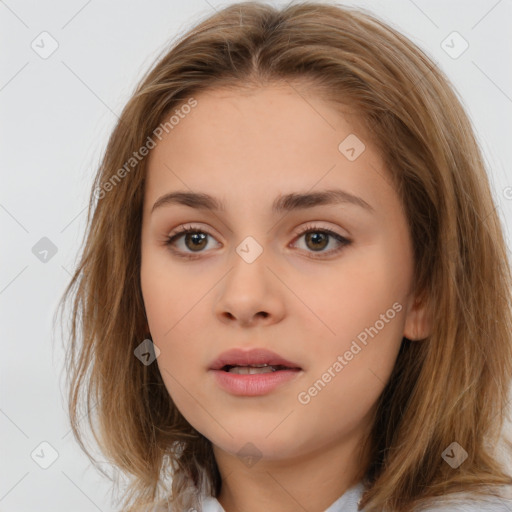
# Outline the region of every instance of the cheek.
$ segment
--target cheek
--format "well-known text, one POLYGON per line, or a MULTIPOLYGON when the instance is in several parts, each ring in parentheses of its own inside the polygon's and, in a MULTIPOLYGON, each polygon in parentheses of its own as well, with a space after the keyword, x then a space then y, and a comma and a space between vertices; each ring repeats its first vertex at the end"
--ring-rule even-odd
POLYGON ((189 302, 186 292, 191 288, 184 285, 183 279, 177 271, 169 265, 169 258, 165 258, 164 251, 151 249, 143 250, 140 276, 141 282, 141 289, 147 318, 152 336, 163 341, 173 327, 186 312, 185 307, 189 302))
POLYGON ((189 324, 180 324, 174 328, 162 339, 153 339, 160 348, 160 354, 156 361, 167 391, 176 407, 189 423, 200 430, 202 425, 208 425, 213 413, 211 402, 205 394, 202 365, 203 350, 199 344, 193 341, 199 338, 189 324))
POLYGON ((402 266, 398 267, 383 247, 374 247, 365 254, 354 256, 353 260, 345 260, 343 267, 339 272, 332 272, 328 279, 323 280, 323 286, 314 288, 317 292, 307 291, 307 304, 317 317, 315 324, 317 333, 321 331, 322 337, 326 341, 331 340, 335 345, 337 340, 343 345, 378 323, 378 327, 382 327, 381 316, 384 315, 385 327, 382 331, 400 333, 404 321, 399 310, 403 310, 408 287, 408 277, 406 269, 402 266))
POLYGON ((186 379, 190 369, 200 361, 199 355, 200 348, 193 341, 198 339, 195 332, 196 328, 191 320, 197 315, 201 305, 199 299, 204 292, 193 286, 176 268, 169 265, 169 260, 157 252, 148 251, 143 256, 141 268, 141 286, 144 304, 152 339, 160 351, 157 361, 163 378, 169 391, 179 393, 179 383, 186 379), (189 283, 187 287, 185 281, 189 283))
POLYGON ((371 405, 381 392, 393 369, 402 340, 405 318, 405 302, 407 294, 409 276, 407 267, 396 263, 396 254, 384 245, 370 247, 364 255, 360 254, 352 261, 346 260, 344 270, 335 278, 330 280, 323 293, 311 296, 311 303, 322 323, 315 322, 316 338, 311 380, 319 379, 323 382, 329 380, 329 393, 321 392, 326 400, 331 393, 334 401, 340 396, 347 401, 347 405, 363 411, 371 405), (326 372, 329 368, 337 377, 331 378, 326 372))

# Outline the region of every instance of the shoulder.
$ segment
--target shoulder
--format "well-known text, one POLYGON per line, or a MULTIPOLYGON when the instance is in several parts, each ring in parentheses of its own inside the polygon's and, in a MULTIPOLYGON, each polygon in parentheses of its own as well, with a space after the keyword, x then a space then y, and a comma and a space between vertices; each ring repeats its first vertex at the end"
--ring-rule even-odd
POLYGON ((203 498, 202 505, 202 512, 225 512, 224 508, 221 505, 219 501, 215 498, 211 496, 206 496, 203 498))
POLYGON ((493 501, 469 501, 469 500, 447 503, 444 505, 439 505, 424 509, 424 512, 512 512, 512 502, 508 501, 498 500, 493 501))
POLYGON ((417 512, 512 512, 512 498, 508 497, 499 497, 490 495, 484 496, 467 493, 456 493, 442 498, 438 498, 430 505, 424 508, 420 508, 417 512))

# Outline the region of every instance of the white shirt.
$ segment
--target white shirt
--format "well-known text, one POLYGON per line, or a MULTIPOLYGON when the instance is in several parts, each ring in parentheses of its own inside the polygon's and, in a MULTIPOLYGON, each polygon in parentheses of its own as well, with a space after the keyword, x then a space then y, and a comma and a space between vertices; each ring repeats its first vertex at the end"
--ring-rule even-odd
MULTIPOLYGON (((499 498, 491 496, 486 498, 478 497, 473 497, 469 494, 457 493, 445 498, 437 498, 437 504, 430 508, 423 510, 431 512, 512 512, 512 499, 499 498)), ((359 482, 348 490, 339 498, 327 508, 324 512, 358 512, 358 505, 364 490, 363 482, 359 482)), ((204 497, 202 504, 202 512, 226 512, 217 499, 213 497, 204 497)))

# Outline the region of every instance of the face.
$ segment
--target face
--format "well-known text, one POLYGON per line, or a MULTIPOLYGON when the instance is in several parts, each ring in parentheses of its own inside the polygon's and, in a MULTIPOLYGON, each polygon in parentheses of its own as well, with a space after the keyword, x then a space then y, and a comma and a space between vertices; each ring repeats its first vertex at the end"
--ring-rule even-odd
POLYGON ((171 398, 188 422, 212 442, 216 450, 237 455, 250 448, 260 456, 274 459, 301 456, 324 447, 362 436, 369 426, 370 414, 392 371, 403 336, 413 339, 418 327, 411 293, 413 262, 407 220, 378 153, 357 126, 357 118, 344 115, 318 97, 287 86, 273 86, 251 91, 214 90, 194 96, 198 105, 182 117, 149 154, 143 214, 141 284, 151 337, 161 352, 156 361, 171 398), (211 368, 227 362, 219 356, 234 348, 243 354, 252 349, 265 349, 288 361, 290 368, 250 376, 211 368), (209 194, 224 206, 220 209, 208 209, 191 200, 157 201, 167 193, 179 192, 209 194), (344 191, 331 200, 283 201, 288 194, 312 194, 328 190, 344 191), (192 233, 179 233, 182 227, 191 228, 192 233))

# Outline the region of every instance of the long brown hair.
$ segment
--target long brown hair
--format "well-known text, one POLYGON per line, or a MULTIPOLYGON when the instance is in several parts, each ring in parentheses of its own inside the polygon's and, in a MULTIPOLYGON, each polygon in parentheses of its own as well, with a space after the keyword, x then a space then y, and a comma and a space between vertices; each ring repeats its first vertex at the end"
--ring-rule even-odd
POLYGON ((380 398, 371 435, 366 442, 372 456, 365 473, 366 490, 362 504, 368 512, 398 510, 406 512, 429 502, 430 498, 468 490, 478 493, 496 493, 499 486, 512 484, 512 479, 498 455, 511 453, 512 443, 501 434, 508 415, 507 396, 512 377, 512 283, 505 241, 482 158, 471 124, 448 80, 424 52, 398 32, 365 11, 314 2, 295 3, 280 9, 254 1, 230 5, 202 21, 176 41, 147 72, 123 111, 109 141, 91 191, 87 227, 79 264, 61 300, 64 304, 74 294, 66 367, 69 383, 69 410, 73 432, 82 449, 93 459, 82 441, 82 430, 88 423, 103 453, 122 473, 130 476, 123 510, 135 510, 162 499, 180 510, 188 504, 186 496, 190 483, 216 496, 222 485, 210 443, 182 417, 170 398, 156 364, 144 365, 134 356, 134 350, 149 334, 140 286, 141 221, 147 158, 132 162, 133 153, 154 139, 157 127, 201 91, 219 87, 259 87, 275 82, 306 85, 336 105, 352 107, 365 124, 367 133, 381 153, 407 215, 414 252, 414 285, 419 300, 426 301, 434 325, 430 337, 414 344, 404 338, 393 372, 380 398), (454 441, 467 452, 467 459, 455 470, 441 457, 454 441), (172 476, 172 497, 164 484, 166 476, 172 476))

